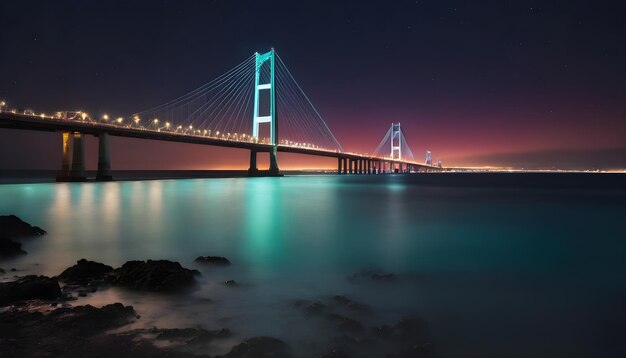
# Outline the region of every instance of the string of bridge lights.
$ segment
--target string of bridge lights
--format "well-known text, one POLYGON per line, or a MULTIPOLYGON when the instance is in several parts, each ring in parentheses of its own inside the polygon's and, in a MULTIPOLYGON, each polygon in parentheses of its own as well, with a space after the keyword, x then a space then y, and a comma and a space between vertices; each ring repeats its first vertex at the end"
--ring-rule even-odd
MULTIPOLYGON (((143 121, 137 114, 129 118, 120 116, 118 117, 112 116, 106 113, 101 115, 100 120, 94 120, 90 114, 82 110, 76 111, 60 111, 50 115, 43 112, 37 113, 30 109, 19 110, 14 108, 8 110, 8 105, 6 101, 0 101, 0 113, 5 112, 33 117, 47 120, 66 121, 73 121, 81 123, 90 123, 96 125, 112 126, 112 127, 144 131, 165 132, 176 135, 196 136, 228 141, 232 141, 265 144, 269 144, 269 138, 258 138, 245 133, 235 133, 215 131, 208 129, 198 129, 191 125, 187 126, 179 125, 175 125, 168 121, 163 122, 156 117, 150 121, 151 125, 147 127, 139 124, 143 121)), ((298 148, 304 148, 337 153, 339 151, 335 149, 328 149, 311 143, 299 142, 282 139, 280 145, 298 148)), ((376 153, 373 155, 366 153, 365 155, 375 158, 393 160, 394 158, 376 153)), ((362 153, 342 151, 342 153, 362 156, 362 153)))

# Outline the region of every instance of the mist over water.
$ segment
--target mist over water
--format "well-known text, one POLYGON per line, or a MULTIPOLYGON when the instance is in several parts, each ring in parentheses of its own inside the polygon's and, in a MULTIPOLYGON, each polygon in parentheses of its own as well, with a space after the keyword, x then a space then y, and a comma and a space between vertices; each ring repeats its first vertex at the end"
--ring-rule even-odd
POLYGON ((159 295, 109 288, 75 302, 98 304, 117 302, 133 305, 141 317, 133 327, 172 327, 201 326, 208 329, 230 328, 236 336, 215 346, 212 354, 223 353, 246 336, 270 335, 287 341, 297 354, 321 353, 335 334, 321 321, 308 318, 292 304, 297 299, 326 300, 337 293, 372 306, 374 315, 358 318, 367 326, 390 324, 409 314, 425 319, 436 351, 444 356, 518 357, 537 356, 594 356, 626 354, 623 337, 626 332, 626 243, 622 225, 626 214, 625 190, 443 187, 419 184, 413 175, 386 175, 382 176, 301 176, 274 178, 196 179, 72 184, 22 184, 0 185, 0 215, 13 214, 48 231, 46 236, 23 241, 28 255, 0 263, 2 268, 16 267, 20 275, 29 273, 57 275, 83 257, 117 267, 132 259, 168 259, 202 271, 197 288, 183 295, 159 295), (395 273, 399 277, 395 282, 351 281, 347 277, 364 269, 395 273), (207 267, 193 263, 199 255, 227 256, 233 264, 228 267, 207 267), (224 280, 235 279, 240 287, 226 287, 224 280))

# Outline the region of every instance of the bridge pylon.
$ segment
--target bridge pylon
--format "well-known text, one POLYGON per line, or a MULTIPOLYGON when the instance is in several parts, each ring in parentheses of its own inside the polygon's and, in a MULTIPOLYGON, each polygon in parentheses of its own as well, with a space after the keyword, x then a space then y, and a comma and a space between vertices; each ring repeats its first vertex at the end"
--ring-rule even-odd
POLYGON ((392 123, 391 132, 391 142, 390 140, 391 146, 390 157, 398 160, 402 160, 402 139, 400 123, 396 124, 392 123))
MULTIPOLYGON (((255 53, 255 72, 254 95, 253 122, 252 137, 259 138, 259 132, 260 124, 265 123, 269 123, 270 127, 270 141, 271 147, 269 151, 269 175, 279 175, 279 170, 277 156, 278 133, 277 129, 276 112, 276 93, 275 70, 275 51, 273 48, 269 51, 263 54, 255 53), (269 91, 268 114, 261 115, 261 102, 260 93, 265 90, 269 91), (262 70, 264 66, 269 66, 269 78, 265 79, 261 78, 262 70), (261 83, 262 79, 266 83, 261 83)), ((256 153, 254 150, 251 155, 249 175, 258 175, 258 171, 256 167, 256 153)))

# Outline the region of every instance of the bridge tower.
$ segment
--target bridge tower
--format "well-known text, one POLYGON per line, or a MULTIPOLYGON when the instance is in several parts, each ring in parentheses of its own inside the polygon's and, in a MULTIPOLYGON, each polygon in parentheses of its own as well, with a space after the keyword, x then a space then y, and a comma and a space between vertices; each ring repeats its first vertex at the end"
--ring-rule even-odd
MULTIPOLYGON (((276 118, 276 98, 275 93, 276 89, 275 82, 275 51, 273 47, 270 51, 263 54, 255 53, 255 76, 254 97, 253 120, 253 131, 252 136, 258 139, 260 123, 269 123, 270 127, 270 143, 272 147, 269 152, 270 160, 270 166, 269 171, 270 175, 278 175, 279 171, 277 159, 277 154, 278 136, 276 118), (266 115, 260 115, 260 94, 262 90, 269 90, 269 113, 266 115), (266 83, 260 83, 262 69, 264 65, 269 67, 269 77, 266 83)), ((251 161, 250 172, 253 176, 257 171, 256 166, 256 152, 253 150, 251 154, 251 161)))
POLYGON ((396 124, 392 123, 391 134, 391 148, 390 157, 393 159, 402 160, 402 139, 400 123, 396 124))

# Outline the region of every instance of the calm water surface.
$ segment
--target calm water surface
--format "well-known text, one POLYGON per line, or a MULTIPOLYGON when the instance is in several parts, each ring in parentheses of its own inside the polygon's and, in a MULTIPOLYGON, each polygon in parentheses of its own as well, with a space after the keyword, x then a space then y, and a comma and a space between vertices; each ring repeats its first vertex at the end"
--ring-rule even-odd
POLYGON ((47 236, 24 241, 28 255, 0 263, 0 268, 16 267, 20 273, 56 275, 82 257, 115 266, 134 259, 169 259, 202 271, 199 287, 188 295, 165 296, 108 289, 78 301, 97 304, 114 301, 133 305, 142 317, 134 326, 182 327, 200 325, 209 329, 228 327, 237 334, 233 339, 216 345, 211 353, 222 353, 246 336, 271 335, 287 341, 297 353, 322 351, 333 334, 292 307, 294 299, 325 299, 338 293, 372 306, 377 313, 362 320, 369 326, 397 321, 402 315, 417 315, 427 321, 434 346, 444 356, 508 357, 579 356, 616 356, 626 354, 626 237, 624 233, 626 194, 622 191, 441 187, 417 185, 411 176, 391 175, 383 176, 308 176, 304 177, 172 180, 73 184, 34 184, 0 185, 0 214, 14 214, 49 231, 47 236), (398 274, 397 283, 351 282, 346 277, 365 268, 398 274), (226 255, 234 264, 227 268, 211 268, 195 265, 193 259, 200 255, 226 255), (225 287, 222 281, 234 278, 242 287, 225 287))

